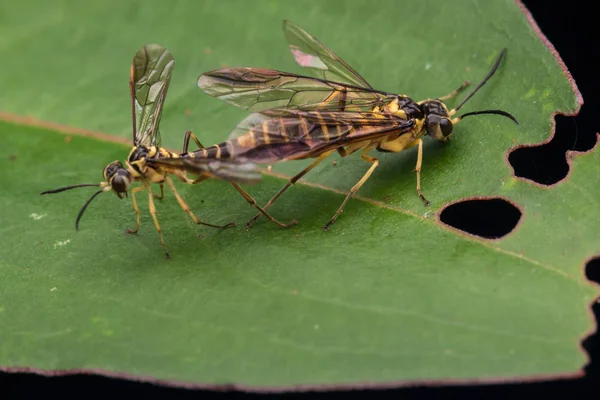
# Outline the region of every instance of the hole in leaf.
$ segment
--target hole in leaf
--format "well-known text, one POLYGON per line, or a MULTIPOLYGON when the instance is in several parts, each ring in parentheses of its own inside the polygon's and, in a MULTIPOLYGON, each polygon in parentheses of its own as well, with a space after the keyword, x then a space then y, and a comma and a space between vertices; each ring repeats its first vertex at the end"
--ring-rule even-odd
MULTIPOLYGON (((560 7, 561 20, 566 26, 574 22, 580 29, 565 30, 556 24, 556 15, 558 2, 544 1, 524 0, 525 5, 533 15, 542 32, 555 47, 577 84, 585 101, 578 115, 571 117, 556 115, 556 134, 550 143, 533 147, 516 149, 509 156, 509 161, 513 168, 516 176, 529 179, 543 185, 548 185, 558 182, 568 174, 568 167, 564 154, 568 149, 582 152, 590 150, 596 143, 596 134, 599 130, 597 112, 600 107, 598 93, 600 89, 600 81, 598 77, 598 52, 594 46, 583 47, 585 51, 575 43, 584 43, 598 33, 595 24, 582 24, 577 22, 589 15, 595 15, 594 2, 582 2, 580 7, 560 7)), ((533 97, 531 101, 538 101, 533 97)))
MULTIPOLYGON (((515 176, 528 179, 543 185, 551 185, 556 183, 565 178, 568 174, 569 168, 566 158, 566 152, 570 150, 588 150, 593 144, 588 146, 587 140, 578 140, 580 135, 578 131, 577 121, 572 117, 556 115, 556 131, 554 136, 550 142, 545 144, 534 146, 521 147, 514 150, 510 153, 508 159, 514 171, 515 176), (587 148, 579 149, 579 145, 583 145, 587 148)), ((594 135, 585 135, 590 136, 596 137, 594 135)))
POLYGON ((498 239, 510 233, 517 225, 522 215, 521 211, 515 206, 506 200, 499 198, 490 198, 486 199, 469 199, 452 204, 443 209, 440 215, 440 221, 456 229, 487 239, 498 239))
MULTIPOLYGON (((600 313, 600 299, 596 299, 592 306, 592 310, 595 316, 596 322, 596 328, 595 332, 586 338, 583 342, 583 346, 588 353, 590 360, 589 364, 585 368, 586 374, 589 376, 597 376, 600 372, 600 345, 599 341, 600 313)), ((591 281, 598 283, 600 283, 600 256, 593 259, 588 262, 585 269, 586 277, 591 281)))

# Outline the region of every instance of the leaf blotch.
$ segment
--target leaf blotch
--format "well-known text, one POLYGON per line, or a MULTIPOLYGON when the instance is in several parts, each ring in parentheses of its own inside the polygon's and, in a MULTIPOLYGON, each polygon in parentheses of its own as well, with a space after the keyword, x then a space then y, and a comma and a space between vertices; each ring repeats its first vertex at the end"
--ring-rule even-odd
POLYGON ((473 235, 486 239, 498 239, 503 237, 510 233, 517 225, 521 219, 522 213, 516 206, 505 200, 500 198, 473 198, 464 200, 451 204, 442 210, 440 214, 440 221, 445 224, 451 227, 467 233, 473 235))

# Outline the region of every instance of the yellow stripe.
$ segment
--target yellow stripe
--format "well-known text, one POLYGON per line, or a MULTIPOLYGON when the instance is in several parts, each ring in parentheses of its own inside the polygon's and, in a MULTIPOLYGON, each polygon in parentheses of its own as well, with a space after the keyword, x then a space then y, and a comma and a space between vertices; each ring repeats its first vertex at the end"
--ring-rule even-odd
MULTIPOLYGON (((341 136, 343 135, 342 128, 341 130, 342 125, 341 124, 336 122, 334 126, 335 126, 337 134, 334 138, 331 139, 342 137, 341 136)), ((326 113, 326 114, 333 122, 334 120, 335 122, 336 118, 334 114, 330 112, 326 113)), ((324 112, 323 115, 325 115, 325 114, 324 112)))
POLYGON ((216 153, 216 157, 218 160, 221 156, 221 150, 220 146, 216 145, 215 146, 217 150, 216 153))
POLYGON ((343 133, 342 132, 340 123, 335 125, 337 133, 336 139, 337 138, 341 137, 343 133))
POLYGON ((316 114, 320 125, 321 125, 321 127, 325 141, 329 141, 330 140, 328 128, 325 123, 320 113, 317 112, 316 114))
POLYGON ((304 134, 303 136, 307 139, 310 139, 310 134, 309 129, 306 123, 306 121, 303 117, 299 117, 301 124, 301 129, 303 130, 304 134))
POLYGON ((204 148, 200 149, 202 150, 202 156, 203 158, 207 158, 208 153, 206 149, 204 148))
POLYGON ((289 137, 285 127, 285 120, 282 118, 279 119, 280 127, 280 134, 283 138, 284 142, 289 142, 289 137))
POLYGON ((234 158, 234 153, 235 145, 234 147, 231 141, 227 141, 226 144, 227 147, 229 151, 229 158, 232 159, 234 158))
POLYGON ((268 132, 268 124, 267 120, 266 120, 262 122, 262 128, 264 144, 267 144, 267 146, 270 142, 270 138, 268 132))
POLYGON ((236 139, 239 146, 243 148, 251 148, 255 146, 256 142, 253 129, 250 129, 247 133, 237 138, 236 139))

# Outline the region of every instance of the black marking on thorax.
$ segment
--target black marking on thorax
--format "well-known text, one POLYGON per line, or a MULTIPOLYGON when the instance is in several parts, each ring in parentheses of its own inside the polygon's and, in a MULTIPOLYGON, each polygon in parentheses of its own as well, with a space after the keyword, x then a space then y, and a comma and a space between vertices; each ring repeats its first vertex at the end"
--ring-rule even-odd
POLYGON ((424 113, 420 105, 408 97, 399 97, 398 102, 399 108, 405 112, 408 119, 420 119, 424 118, 424 113))
POLYGON ((130 155, 129 159, 128 160, 130 164, 140 160, 147 157, 149 152, 149 149, 144 146, 138 146, 130 155))

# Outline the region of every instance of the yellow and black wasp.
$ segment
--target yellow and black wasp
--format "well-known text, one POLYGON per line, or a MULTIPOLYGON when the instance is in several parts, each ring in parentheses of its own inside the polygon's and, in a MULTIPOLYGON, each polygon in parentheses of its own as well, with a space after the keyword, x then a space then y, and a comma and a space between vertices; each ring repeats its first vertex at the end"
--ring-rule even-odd
MULTIPOLYGON (((298 64, 318 74, 313 77, 260 68, 225 68, 203 73, 198 80, 199 87, 208 94, 253 113, 240 123, 226 142, 196 151, 194 160, 189 162, 190 168, 206 159, 231 160, 242 157, 254 163, 273 163, 282 161, 315 158, 314 162, 290 179, 286 185, 268 201, 264 208, 269 208, 288 188, 332 153, 336 151, 343 157, 360 150, 361 158, 372 165, 351 189, 338 209, 324 227, 326 231, 340 214, 348 201, 368 179, 379 164, 379 160, 369 154, 374 150, 385 152, 399 152, 417 146, 416 179, 417 193, 426 205, 430 204, 421 191, 420 177, 423 153, 422 136, 428 135, 441 142, 448 141, 454 125, 467 116, 483 114, 496 114, 507 117, 518 123, 512 115, 503 110, 486 110, 470 112, 455 117, 457 111, 481 88, 496 71, 506 51, 502 50, 490 72, 456 108, 450 110, 443 102, 455 96, 470 83, 466 82, 451 94, 438 98, 414 102, 409 96, 375 90, 343 60, 315 38, 293 23, 284 20, 283 28, 291 51, 298 64)), ((261 214, 257 215, 246 224, 250 226, 261 214)))
MULTIPOLYGON (((174 59, 170 52, 160 45, 148 44, 141 48, 134 57, 130 72, 130 91, 132 103, 133 135, 133 147, 124 166, 119 160, 109 163, 103 170, 103 181, 98 184, 80 184, 42 192, 41 195, 50 194, 81 187, 99 187, 100 189, 91 196, 78 213, 75 226, 77 230, 83 213, 94 198, 101 193, 113 190, 121 200, 130 192, 136 216, 136 227, 126 231, 133 234, 138 233, 140 226, 140 213, 136 199, 136 194, 143 191, 148 191, 149 210, 167 257, 169 256, 157 217, 154 198, 164 199, 164 183, 171 189, 181 207, 196 223, 216 228, 235 227, 235 223, 216 225, 201 221, 193 212, 177 191, 171 175, 188 184, 196 184, 210 178, 222 179, 233 184, 247 200, 257 208, 260 212, 264 212, 237 183, 255 183, 261 180, 261 174, 254 164, 242 158, 231 160, 204 159, 195 161, 192 169, 183 161, 188 153, 189 139, 193 139, 198 146, 203 147, 192 131, 187 131, 184 138, 183 152, 179 154, 171 152, 160 146, 161 142, 159 128, 163 104, 167 93, 174 64, 174 59), (160 195, 153 193, 152 184, 159 184, 160 195), (131 184, 137 181, 141 182, 141 186, 130 189, 131 184), (189 172, 195 177, 188 177, 189 172)), ((265 212, 266 216, 284 226, 273 219, 265 212)))

